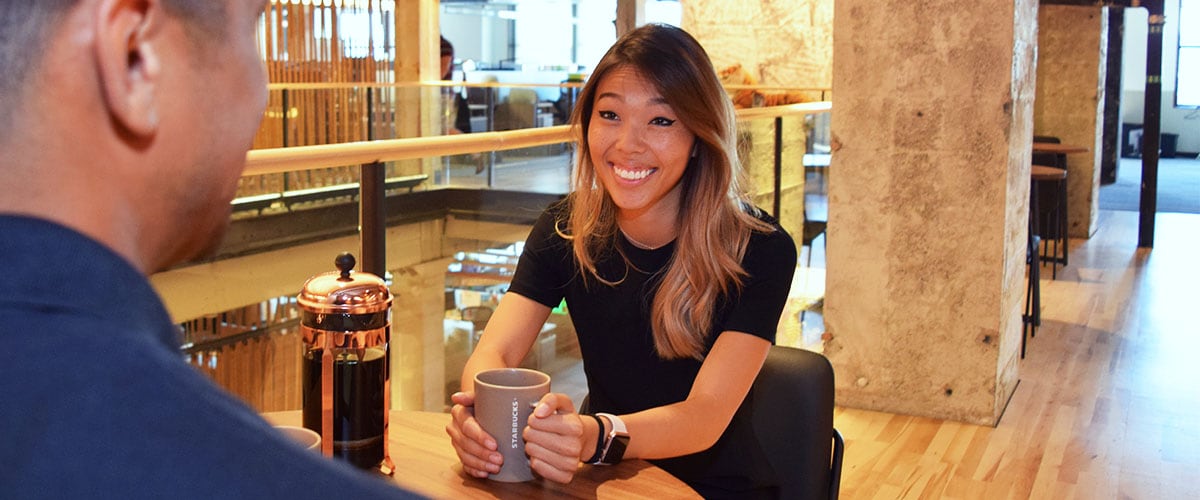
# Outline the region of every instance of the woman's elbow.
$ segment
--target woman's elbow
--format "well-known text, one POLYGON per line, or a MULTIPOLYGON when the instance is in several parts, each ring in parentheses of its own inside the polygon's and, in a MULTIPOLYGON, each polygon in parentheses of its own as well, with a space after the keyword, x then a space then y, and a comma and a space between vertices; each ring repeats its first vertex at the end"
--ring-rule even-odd
POLYGON ((694 439, 687 440, 686 446, 693 449, 688 450, 685 454, 697 453, 708 449, 715 445, 724 433, 730 422, 733 416, 725 417, 711 414, 709 418, 694 427, 697 431, 694 439))

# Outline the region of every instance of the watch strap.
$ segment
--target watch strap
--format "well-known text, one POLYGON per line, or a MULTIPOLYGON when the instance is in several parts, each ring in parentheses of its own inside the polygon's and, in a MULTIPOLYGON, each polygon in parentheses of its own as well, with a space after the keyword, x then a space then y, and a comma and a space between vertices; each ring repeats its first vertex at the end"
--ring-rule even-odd
POLYGON ((606 413, 597 413, 596 417, 605 417, 611 423, 612 428, 607 434, 605 438, 602 452, 598 458, 590 463, 594 465, 610 465, 618 463, 622 460, 629 440, 629 436, 625 425, 621 419, 615 415, 606 413))
POLYGON ((597 434, 597 441, 593 455, 583 462, 591 464, 599 461, 603 453, 606 434, 603 420, 595 414, 587 414, 596 421, 598 427, 597 434))
POLYGON ((613 428, 611 432, 613 432, 628 436, 627 428, 621 419, 615 415, 607 413, 597 413, 596 416, 600 417, 604 417, 609 420, 613 428))

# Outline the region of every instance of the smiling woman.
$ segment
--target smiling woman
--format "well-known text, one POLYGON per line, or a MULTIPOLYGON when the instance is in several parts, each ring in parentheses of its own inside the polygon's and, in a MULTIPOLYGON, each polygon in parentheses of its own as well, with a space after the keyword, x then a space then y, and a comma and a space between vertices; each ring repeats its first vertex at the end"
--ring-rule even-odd
POLYGON ((775 220, 750 204, 741 187, 733 108, 701 46, 685 31, 665 25, 646 25, 625 35, 606 53, 581 92, 571 121, 579 142, 572 194, 543 213, 529 236, 512 282, 463 372, 462 392, 454 395, 453 421, 447 428, 466 472, 482 477, 502 465, 495 438, 482 431, 472 415, 474 375, 484 369, 514 366, 525 356, 552 307, 565 300, 578 336, 587 379, 589 412, 582 419, 565 394, 547 394, 529 419, 524 434, 532 468, 548 480, 570 482, 580 462, 611 465, 626 457, 651 459, 708 498, 774 496, 777 480, 748 425, 747 395, 773 340, 796 263, 796 246, 775 220))

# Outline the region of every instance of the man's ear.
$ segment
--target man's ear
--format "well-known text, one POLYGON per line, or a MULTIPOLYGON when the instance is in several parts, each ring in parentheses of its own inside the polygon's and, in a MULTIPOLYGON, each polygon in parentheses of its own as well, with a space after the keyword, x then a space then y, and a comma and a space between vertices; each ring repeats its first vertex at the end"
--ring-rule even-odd
POLYGON ((95 61, 105 103, 113 121, 134 137, 146 140, 158 130, 160 104, 156 99, 156 91, 161 84, 160 31, 157 25, 163 14, 158 0, 101 0, 95 14, 95 61))

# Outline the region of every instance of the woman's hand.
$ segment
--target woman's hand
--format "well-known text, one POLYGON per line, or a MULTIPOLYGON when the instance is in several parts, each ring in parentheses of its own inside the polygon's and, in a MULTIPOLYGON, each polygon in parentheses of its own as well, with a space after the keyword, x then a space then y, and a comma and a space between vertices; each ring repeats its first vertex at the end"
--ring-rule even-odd
POLYGON ((485 478, 491 473, 499 473, 503 458, 499 452, 496 440, 484 431, 474 416, 474 391, 455 393, 452 397, 453 406, 451 411, 452 419, 446 427, 446 432, 450 437, 454 448, 466 473, 474 477, 485 478))
MULTIPOLYGON (((577 413, 569 397, 560 393, 551 393, 543 397, 532 413, 523 434, 526 446, 525 450, 530 459, 531 468, 543 478, 560 483, 567 483, 571 481, 580 464, 583 448, 584 422, 577 413)), ((594 432, 591 439, 595 439, 594 432)))

